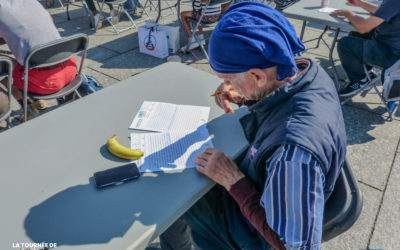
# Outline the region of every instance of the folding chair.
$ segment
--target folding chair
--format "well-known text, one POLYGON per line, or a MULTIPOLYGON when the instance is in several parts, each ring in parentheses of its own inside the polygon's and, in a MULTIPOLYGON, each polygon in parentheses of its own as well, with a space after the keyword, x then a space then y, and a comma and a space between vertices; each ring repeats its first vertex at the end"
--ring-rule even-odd
MULTIPOLYGON (((372 71, 376 72, 376 76, 372 79, 367 68, 365 64, 363 66, 364 72, 368 79, 368 84, 361 89, 355 94, 341 101, 342 105, 353 98, 355 96, 360 93, 367 93, 372 87, 380 98, 385 107, 385 108, 389 115, 389 120, 393 120, 394 107, 390 107, 390 103, 396 101, 400 101, 400 93, 396 96, 392 96, 390 97, 384 94, 384 88, 381 93, 377 87, 379 83, 383 84, 388 77, 390 77, 391 72, 397 70, 399 75, 400 73, 400 60, 399 60, 386 70, 376 65, 372 65, 372 71)), ((400 81, 397 81, 395 87, 400 87, 400 81)), ((399 78, 400 79, 400 74, 399 78)))
POLYGON ((31 50, 25 59, 24 64, 24 84, 23 99, 24 119, 26 122, 28 107, 27 109, 28 98, 35 100, 45 100, 62 98, 73 94, 73 98, 75 98, 75 94, 80 97, 79 93, 77 90, 81 84, 82 80, 80 75, 83 64, 88 43, 88 38, 86 34, 77 34, 72 36, 61 38, 52 42, 34 47, 31 50), (73 80, 62 89, 55 93, 47 95, 41 95, 29 93, 28 78, 29 80, 29 70, 35 68, 49 67, 66 61, 79 52, 82 52, 81 59, 78 69, 77 74, 73 80))
MULTIPOLYGON (((117 35, 122 32, 128 30, 132 28, 136 28, 137 27, 134 21, 125 8, 124 7, 124 3, 128 0, 120 0, 110 1, 102 0, 100 5, 98 1, 99 11, 100 15, 106 20, 107 20, 112 27, 114 31, 115 31, 117 35), (117 29, 117 27, 113 24, 111 15, 107 17, 104 15, 103 8, 105 4, 105 3, 114 6, 116 6, 119 14, 118 19, 120 18, 121 13, 125 14, 128 18, 132 25, 121 29, 117 29)), ((95 30, 97 30, 97 27, 95 27, 95 30)))
POLYGON ((362 195, 356 179, 352 171, 351 166, 347 158, 346 157, 345 163, 339 175, 333 191, 325 205, 323 223, 322 241, 327 241, 335 237, 349 229, 357 220, 361 212, 363 204, 362 195))
MULTIPOLYGON (((188 19, 191 26, 192 33, 194 38, 196 42, 200 45, 201 49, 208 60, 209 60, 209 57, 207 52, 204 47, 204 46, 201 42, 201 40, 198 33, 198 28, 200 25, 204 27, 211 27, 215 26, 217 22, 211 24, 205 23, 202 22, 203 19, 205 15, 204 14, 207 8, 229 3, 230 2, 232 2, 232 0, 208 0, 206 5, 202 7, 201 15, 199 19, 197 20, 190 18, 188 19)), ((187 45, 187 48, 189 48, 191 44, 190 40, 187 45)))
POLYGON ((10 59, 6 57, 0 57, 0 79, 4 77, 8 77, 7 87, 8 91, 8 106, 6 110, 1 114, 0 115, 0 122, 5 121, 3 120, 7 119, 7 127, 9 123, 9 119, 11 112, 11 97, 12 77, 12 72, 13 68, 12 63, 10 59))

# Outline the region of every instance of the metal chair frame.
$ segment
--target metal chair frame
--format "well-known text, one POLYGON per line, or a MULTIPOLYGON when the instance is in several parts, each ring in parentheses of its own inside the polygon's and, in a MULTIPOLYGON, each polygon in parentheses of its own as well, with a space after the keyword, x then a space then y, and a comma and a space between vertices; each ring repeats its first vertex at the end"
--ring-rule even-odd
POLYGON ((0 77, 8 77, 7 85, 8 95, 8 106, 6 110, 1 114, 0 115, 0 122, 1 122, 7 119, 7 127, 9 124, 9 119, 11 112, 11 99, 12 93, 11 95, 12 83, 12 75, 13 65, 12 61, 9 58, 2 56, 0 58, 0 77))
MULTIPOLYGON (((202 23, 205 11, 208 7, 213 7, 219 5, 225 4, 233 1, 231 0, 208 0, 206 5, 202 7, 200 18, 197 20, 189 18, 189 25, 190 23, 192 33, 195 40, 200 46, 200 47, 209 62, 209 58, 208 54, 200 40, 198 32, 198 28, 200 25, 204 27, 211 27, 215 26, 218 22, 218 21, 214 23, 210 24, 206 24, 202 23)), ((190 40, 187 45, 187 48, 189 48, 191 44, 190 40)))
POLYGON ((369 90, 373 88, 379 97, 382 103, 384 104, 385 108, 389 115, 389 121, 393 121, 393 117, 394 109, 392 111, 389 107, 389 101, 387 101, 384 97, 382 92, 377 87, 379 83, 383 83, 383 79, 382 75, 385 69, 375 65, 373 65, 373 71, 378 73, 374 79, 371 79, 366 64, 363 64, 363 66, 364 72, 368 79, 369 83, 357 93, 344 99, 341 103, 342 105, 344 104, 360 93, 362 93, 366 94, 369 90))
POLYGON ((86 51, 88 44, 88 38, 86 34, 77 34, 71 36, 62 38, 42 45, 37 46, 31 49, 24 62, 24 82, 23 99, 24 119, 26 122, 28 107, 27 109, 28 98, 35 99, 40 99, 44 100, 60 98, 74 93, 74 99, 76 94, 79 98, 81 97, 77 89, 81 84, 81 80, 80 76, 85 57, 86 51), (79 52, 82 52, 81 59, 75 79, 68 84, 62 89, 54 94, 46 95, 29 94, 28 86, 29 74, 30 69, 52 66, 67 61, 79 52))
MULTIPOLYGON (((107 20, 112 27, 114 31, 115 31, 117 35, 122 32, 137 27, 136 24, 123 5, 128 0, 118 0, 107 2, 104 0, 102 0, 100 4, 99 1, 97 1, 100 15, 105 19, 103 20, 107 20), (131 26, 120 29, 116 29, 118 28, 112 23, 112 17, 110 16, 106 17, 103 11, 104 4, 110 4, 117 7, 119 13, 119 15, 118 19, 122 13, 126 15, 131 23, 132 24, 131 26)), ((96 32, 97 31, 97 27, 95 27, 96 32)))

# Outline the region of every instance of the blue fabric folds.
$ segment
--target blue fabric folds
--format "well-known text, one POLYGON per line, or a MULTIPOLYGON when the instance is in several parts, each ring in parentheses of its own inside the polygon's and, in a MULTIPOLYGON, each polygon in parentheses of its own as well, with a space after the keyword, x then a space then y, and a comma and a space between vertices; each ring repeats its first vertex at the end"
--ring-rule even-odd
POLYGON ((278 81, 282 80, 295 74, 297 70, 294 58, 294 54, 303 51, 305 47, 297 36, 293 25, 280 13, 276 10, 264 4, 256 2, 241 2, 230 7, 218 23, 210 38, 209 51, 210 65, 216 72, 224 74, 229 74, 245 72, 252 68, 258 68, 265 69, 277 65, 278 67, 278 81))

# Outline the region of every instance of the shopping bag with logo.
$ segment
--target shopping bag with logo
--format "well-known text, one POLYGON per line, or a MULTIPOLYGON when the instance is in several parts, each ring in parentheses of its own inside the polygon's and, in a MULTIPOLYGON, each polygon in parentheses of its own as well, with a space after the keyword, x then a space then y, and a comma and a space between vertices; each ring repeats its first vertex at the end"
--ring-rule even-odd
POLYGON ((140 52, 143 53, 160 58, 166 58, 169 54, 168 44, 166 32, 165 30, 160 30, 158 26, 149 26, 145 25, 139 27, 138 31, 139 47, 140 52))
POLYGON ((168 43, 169 52, 172 54, 174 54, 179 50, 180 46, 180 40, 179 27, 163 25, 159 25, 159 29, 161 30, 165 30, 166 32, 168 43))

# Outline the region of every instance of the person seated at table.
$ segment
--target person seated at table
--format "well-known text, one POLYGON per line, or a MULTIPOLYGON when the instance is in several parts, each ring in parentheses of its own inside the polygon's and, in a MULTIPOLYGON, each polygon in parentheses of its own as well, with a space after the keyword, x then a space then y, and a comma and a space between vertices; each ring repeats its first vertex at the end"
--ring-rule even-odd
POLYGON ((195 244, 201 249, 271 249, 320 249, 321 243, 324 207, 327 200, 331 194, 338 176, 344 164, 346 152, 346 132, 340 104, 334 83, 327 73, 315 62, 306 58, 294 58, 294 54, 301 52, 304 48, 291 23, 279 12, 262 3, 252 2, 243 2, 231 6, 218 23, 211 36, 209 44, 210 66, 223 81, 216 90, 215 102, 227 113, 234 113, 230 103, 248 106, 250 112, 240 119, 246 139, 250 142, 249 148, 243 159, 237 163, 231 158, 215 148, 208 148, 195 159, 197 171, 209 177, 218 184, 191 208, 160 237, 162 249, 190 249, 195 244))
MULTIPOLYGON (((180 14, 183 26, 188 36, 188 46, 186 45, 181 48, 184 51, 188 50, 192 50, 200 46, 193 36, 189 21, 189 19, 193 19, 198 21, 202 13, 202 9, 207 5, 207 0, 194 0, 192 4, 193 4, 193 11, 182 11, 180 14)), ((217 22, 218 20, 223 14, 226 10, 231 4, 231 0, 230 2, 220 5, 211 7, 207 7, 204 11, 204 15, 201 22, 205 24, 211 24, 217 22)), ((202 44, 205 44, 203 32, 203 28, 200 24, 198 27, 199 38, 202 44)))
MULTIPOLYGON (((102 27, 102 22, 101 17, 102 18, 100 14, 97 10, 94 3, 94 0, 86 0, 87 5, 89 9, 92 13, 93 19, 94 28, 96 28, 98 29, 102 27)), ((118 23, 119 19, 119 13, 116 9, 115 10, 111 4, 107 4, 110 10, 111 20, 112 23, 114 24, 118 23)), ((105 3, 115 1, 113 0, 105 0, 105 3)))
MULTIPOLYGON (((13 79, 12 94, 22 106, 24 83, 24 62, 26 57, 33 47, 54 41, 61 38, 48 12, 39 4, 37 0, 3 0, 0 6, 0 44, 6 43, 11 51, 15 58, 11 58, 13 62, 14 67, 12 75, 13 79)), ((51 94, 57 92, 73 80, 77 72, 77 63, 73 57, 67 61, 58 64, 58 65, 34 69, 29 70, 29 74, 28 91, 36 94, 51 94)), ((2 80, 3 85, 7 86, 7 79, 2 80)))
POLYGON ((347 0, 351 5, 358 6, 372 14, 369 18, 364 18, 349 10, 342 9, 332 12, 331 15, 338 17, 345 18, 353 25, 357 32, 351 32, 349 36, 342 38, 338 43, 338 53, 343 67, 350 81, 349 85, 339 92, 339 96, 350 96, 356 94, 364 88, 368 86, 368 80, 363 68, 363 64, 380 66, 385 69, 394 64, 400 57, 400 1, 396 0, 384 0, 380 6, 369 2, 365 0, 347 0))

